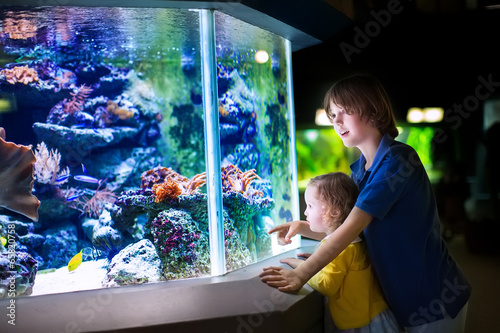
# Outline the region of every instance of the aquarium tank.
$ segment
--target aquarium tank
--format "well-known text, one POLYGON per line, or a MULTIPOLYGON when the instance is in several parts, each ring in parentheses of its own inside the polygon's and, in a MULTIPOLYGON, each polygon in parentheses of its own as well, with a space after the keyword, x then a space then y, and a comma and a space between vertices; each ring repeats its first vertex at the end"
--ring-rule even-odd
POLYGON ((279 247, 267 232, 270 228, 298 217, 298 203, 291 75, 291 45, 287 39, 217 11, 172 8, 34 7, 0 6, 0 187, 0 297, 36 295, 148 283, 225 274, 298 246, 297 238, 289 247, 279 247))

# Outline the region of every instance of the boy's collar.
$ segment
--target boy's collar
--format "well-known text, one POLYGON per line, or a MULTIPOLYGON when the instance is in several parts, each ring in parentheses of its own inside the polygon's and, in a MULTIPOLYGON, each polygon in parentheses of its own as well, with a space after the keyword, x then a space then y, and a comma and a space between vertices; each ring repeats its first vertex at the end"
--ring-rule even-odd
MULTIPOLYGON (((394 140, 390 135, 386 133, 382 138, 378 148, 373 162, 369 170, 375 168, 382 160, 388 151, 394 140)), ((351 171, 357 175, 358 179, 361 179, 363 174, 365 173, 364 166, 366 162, 366 159, 362 153, 360 158, 355 162, 351 165, 351 171)))

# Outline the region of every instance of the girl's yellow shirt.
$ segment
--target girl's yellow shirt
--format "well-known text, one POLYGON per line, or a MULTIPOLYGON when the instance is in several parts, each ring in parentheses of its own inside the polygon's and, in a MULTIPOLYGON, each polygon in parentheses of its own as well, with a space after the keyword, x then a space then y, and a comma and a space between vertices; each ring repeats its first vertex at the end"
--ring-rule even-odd
POLYGON ((310 286, 328 298, 328 303, 332 318, 338 329, 348 329, 362 327, 368 325, 371 319, 388 308, 379 284, 372 269, 364 240, 352 243, 336 258, 308 281, 310 286))

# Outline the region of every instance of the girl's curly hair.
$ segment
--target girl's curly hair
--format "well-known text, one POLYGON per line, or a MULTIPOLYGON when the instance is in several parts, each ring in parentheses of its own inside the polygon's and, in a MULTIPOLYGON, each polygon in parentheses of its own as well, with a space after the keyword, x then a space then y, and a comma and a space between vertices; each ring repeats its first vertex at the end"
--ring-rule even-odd
POLYGON ((344 173, 340 172, 333 172, 314 177, 310 181, 308 186, 315 186, 317 190, 318 199, 324 206, 324 212, 323 221, 337 227, 345 220, 354 206, 358 196, 359 192, 358 188, 352 179, 344 173))

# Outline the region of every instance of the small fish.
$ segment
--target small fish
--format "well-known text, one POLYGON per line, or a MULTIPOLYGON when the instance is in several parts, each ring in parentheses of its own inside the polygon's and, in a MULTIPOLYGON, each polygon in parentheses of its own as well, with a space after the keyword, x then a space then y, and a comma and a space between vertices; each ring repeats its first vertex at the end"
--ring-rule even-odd
POLYGON ((78 194, 70 196, 65 200, 67 201, 72 201, 84 195, 83 192, 82 194, 78 194))
POLYGON ((87 170, 83 163, 81 163, 82 170, 83 174, 86 174, 87 172, 87 170))
POLYGON ((82 250, 83 252, 83 259, 84 261, 89 259, 92 260, 97 261, 101 255, 101 251, 97 249, 94 247, 87 247, 82 250))
POLYGON ((61 176, 55 179, 56 182, 60 182, 64 181, 70 177, 70 175, 63 175, 65 176, 61 176))
POLYGON ((99 184, 102 182, 96 178, 90 176, 84 175, 77 175, 73 177, 75 180, 84 182, 91 183, 99 184))
POLYGON ((82 258, 82 254, 83 248, 79 253, 74 256, 73 257, 68 263, 68 270, 69 272, 73 271, 81 265, 83 259, 82 258))
POLYGON ((4 248, 7 243, 7 239, 4 237, 0 237, 0 239, 3 247, 4 245, 4 248))

